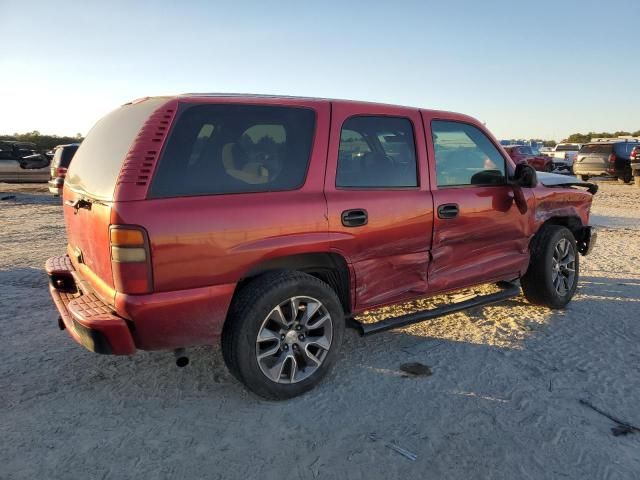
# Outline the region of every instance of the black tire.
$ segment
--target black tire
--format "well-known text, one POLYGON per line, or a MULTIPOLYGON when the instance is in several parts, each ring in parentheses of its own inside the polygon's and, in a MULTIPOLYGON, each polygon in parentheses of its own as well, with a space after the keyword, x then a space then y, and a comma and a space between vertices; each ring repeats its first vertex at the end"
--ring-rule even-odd
POLYGON ((580 179, 583 181, 588 181, 589 177, 588 175, 580 175, 580 179))
POLYGON ((628 184, 632 182, 633 178, 631 171, 629 171, 624 173, 623 177, 618 177, 618 182, 622 184, 628 184))
POLYGON ((546 225, 541 228, 532 240, 530 247, 531 257, 529 267, 526 273, 521 279, 521 283, 525 297, 530 303, 556 309, 562 308, 567 305, 575 293, 579 279, 579 255, 577 250, 576 241, 571 231, 562 226, 552 225, 546 225), (554 255, 556 247, 563 238, 569 242, 574 256, 574 273, 573 284, 567 289, 566 293, 559 293, 553 283, 554 267, 554 255))
POLYGON ((283 400, 300 395, 315 387, 330 371, 338 356, 344 334, 345 323, 343 308, 334 290, 324 282, 308 274, 294 271, 279 271, 262 275, 251 281, 238 292, 232 302, 222 335, 222 347, 223 357, 230 372, 251 391, 260 396, 272 400, 283 400), (289 297, 307 296, 318 300, 327 310, 331 318, 332 337, 330 346, 322 362, 310 376, 296 383, 282 384, 270 379, 262 371, 258 361, 256 343, 258 334, 269 313, 289 297))

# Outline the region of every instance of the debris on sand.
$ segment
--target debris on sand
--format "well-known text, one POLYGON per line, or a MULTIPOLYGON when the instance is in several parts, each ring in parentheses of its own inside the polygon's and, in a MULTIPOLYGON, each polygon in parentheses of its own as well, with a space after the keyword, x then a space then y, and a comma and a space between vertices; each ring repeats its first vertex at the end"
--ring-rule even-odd
POLYGON ((407 375, 402 375, 406 378, 421 376, 431 376, 433 373, 430 367, 426 365, 422 364, 418 362, 412 362, 408 363, 400 364, 400 370, 407 375))
POLYGON ((616 423, 618 426, 610 428, 614 436, 621 436, 626 435, 631 433, 640 432, 640 428, 623 421, 605 412, 592 404, 588 401, 580 398, 579 402, 616 423))
MULTIPOLYGON (((416 454, 397 445, 393 443, 385 442, 384 443, 385 446, 390 449, 410 460, 414 462, 417 458, 416 454)), ((378 436, 375 433, 371 433, 369 436, 370 439, 375 442, 379 440, 378 436)))
POLYGON ((0 196, 0 200, 11 200, 16 198, 16 196, 14 195, 10 195, 1 197, 0 196))

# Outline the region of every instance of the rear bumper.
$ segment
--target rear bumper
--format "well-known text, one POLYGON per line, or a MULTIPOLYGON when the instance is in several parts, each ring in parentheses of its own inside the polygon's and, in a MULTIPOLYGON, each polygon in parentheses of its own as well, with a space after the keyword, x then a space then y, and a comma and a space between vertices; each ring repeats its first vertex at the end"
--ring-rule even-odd
POLYGON ((51 193, 55 195, 61 195, 63 190, 64 180, 60 178, 54 178, 56 179, 51 179, 48 183, 48 188, 50 192, 51 193))
POLYGON ((75 341, 91 351, 104 354, 127 355, 135 353, 136 348, 131 331, 126 320, 118 316, 105 304, 91 292, 84 292, 78 288, 72 274, 73 268, 68 256, 51 257, 45 264, 45 268, 50 279, 50 292, 60 316, 60 327, 65 329, 75 341))
POLYGON ((68 256, 51 257, 44 265, 50 279, 50 293, 59 312, 62 323, 73 339, 93 352, 123 355, 133 354, 137 350, 162 350, 216 344, 219 340, 236 284, 225 284, 182 290, 135 295, 116 292, 113 307, 103 303, 79 277, 68 256))

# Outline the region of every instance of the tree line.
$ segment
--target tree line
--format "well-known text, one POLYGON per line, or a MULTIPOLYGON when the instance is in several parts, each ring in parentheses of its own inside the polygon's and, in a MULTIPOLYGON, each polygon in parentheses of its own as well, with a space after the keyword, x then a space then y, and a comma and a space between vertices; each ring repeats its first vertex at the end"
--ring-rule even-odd
POLYGON ((25 133, 15 133, 12 135, 0 135, 0 141, 4 140, 26 142, 34 143, 39 151, 43 152, 51 149, 58 145, 81 142, 84 139, 80 133, 73 137, 67 136, 49 135, 45 135, 36 130, 25 133))
POLYGON ((612 133, 608 132, 590 132, 586 134, 578 133, 571 134, 567 139, 562 142, 569 143, 581 143, 581 144, 590 142, 592 138, 613 138, 621 136, 629 136, 640 137, 640 130, 634 132, 624 131, 617 131, 612 133))

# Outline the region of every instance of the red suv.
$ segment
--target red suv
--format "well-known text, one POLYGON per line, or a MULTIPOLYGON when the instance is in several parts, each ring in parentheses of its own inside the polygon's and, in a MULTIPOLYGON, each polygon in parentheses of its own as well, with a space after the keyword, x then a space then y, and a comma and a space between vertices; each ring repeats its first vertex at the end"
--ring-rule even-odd
POLYGON ((122 106, 95 124, 72 161, 64 184, 63 204, 68 240, 67 255, 51 258, 45 266, 51 280, 50 291, 60 313, 59 326, 85 347, 99 353, 130 355, 137 350, 176 349, 220 342, 228 369, 251 390, 267 398, 289 398, 312 388, 328 371, 338 355, 345 326, 355 326, 365 335, 517 295, 521 285, 529 302, 560 309, 570 301, 578 285, 579 253, 587 254, 594 238, 587 219, 595 186, 569 177, 540 174, 525 164, 515 165, 483 125, 469 116, 446 112, 351 101, 267 96, 190 94, 181 96, 146 98, 122 106), (486 283, 497 283, 497 292, 437 308, 366 325, 353 318, 364 310, 486 283))
POLYGON ((528 164, 538 171, 551 172, 553 169, 553 162, 551 158, 541 154, 529 146, 512 145, 510 146, 505 146, 504 148, 511 158, 516 164, 524 162, 528 164))

